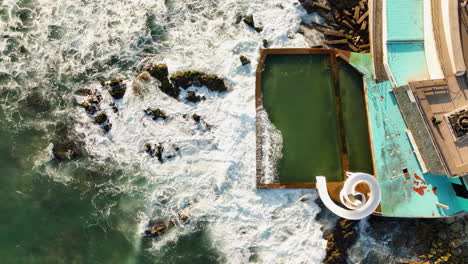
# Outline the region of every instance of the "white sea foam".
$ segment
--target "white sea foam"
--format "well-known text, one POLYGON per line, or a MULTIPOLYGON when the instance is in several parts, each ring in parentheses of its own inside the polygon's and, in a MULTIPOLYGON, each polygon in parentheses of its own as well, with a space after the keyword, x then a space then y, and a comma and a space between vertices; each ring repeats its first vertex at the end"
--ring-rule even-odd
POLYGON ((278 164, 282 157, 282 151, 283 141, 281 131, 276 128, 273 123, 269 120, 267 112, 263 109, 258 109, 257 112, 258 117, 259 127, 261 131, 261 138, 262 142, 261 146, 262 150, 262 174, 261 183, 266 184, 277 182, 278 178, 278 164))
MULTIPOLYGON (((107 92, 100 90, 104 98, 101 105, 112 123, 112 130, 106 135, 81 109, 77 110, 77 131, 85 135, 85 146, 89 154, 98 161, 110 160, 122 166, 139 167, 155 188, 148 196, 146 216, 141 216, 140 234, 148 218, 156 217, 173 217, 182 211, 190 216, 193 224, 205 222, 215 248, 227 255, 226 260, 231 263, 244 263, 254 259, 263 263, 319 263, 325 254, 325 244, 319 224, 313 220, 320 209, 312 202, 317 196, 315 192, 306 190, 269 190, 259 191, 255 189, 255 109, 254 98, 255 70, 262 41, 266 39, 271 47, 309 47, 303 35, 295 34, 293 39, 287 36, 296 32, 305 11, 295 5, 295 1, 213 1, 209 0, 187 1, 148 1, 144 0, 124 1, 107 0, 90 2, 38 0, 27 6, 21 7, 9 0, 2 2, 12 14, 23 9, 31 10, 32 21, 25 23, 14 16, 9 21, 0 23, 0 31, 7 32, 10 26, 21 26, 32 30, 18 33, 16 46, 28 49, 29 65, 21 65, 9 60, 8 55, 0 66, 0 72, 5 72, 12 78, 25 78, 33 73, 39 81, 22 85, 11 82, 8 87, 22 89, 45 85, 50 81, 66 83, 66 78, 103 78, 123 77, 131 79, 136 73, 136 68, 149 62, 168 63, 170 73, 182 70, 193 69, 217 74, 224 78, 231 91, 226 93, 216 93, 203 89, 198 89, 207 99, 197 104, 178 102, 159 91, 153 84, 146 88, 143 98, 133 93, 129 82, 126 96, 116 103, 120 111, 114 114, 109 104, 112 100, 107 92), (162 164, 144 152, 144 143, 166 142, 180 146, 180 155, 162 164), (241 22, 236 24, 236 18, 243 14, 253 14, 255 22, 264 25, 264 31, 259 34, 241 22), (168 120, 155 121, 145 115, 143 110, 149 107, 159 107, 171 116, 168 120), (186 119, 181 115, 197 113, 212 127, 210 131, 203 131, 192 119, 186 119), (241 54, 251 59, 251 65, 241 66, 239 59, 241 54), (299 197, 309 196, 308 201, 300 202, 299 197), (56 39, 50 35, 56 31, 56 39), (54 81, 49 76, 58 76, 54 81)), ((190 225, 170 232, 162 239, 154 242, 154 250, 192 230, 190 225)), ((0 50, 5 53, 11 44, 0 38, 0 50)), ((101 89, 98 83, 87 86, 101 89)))

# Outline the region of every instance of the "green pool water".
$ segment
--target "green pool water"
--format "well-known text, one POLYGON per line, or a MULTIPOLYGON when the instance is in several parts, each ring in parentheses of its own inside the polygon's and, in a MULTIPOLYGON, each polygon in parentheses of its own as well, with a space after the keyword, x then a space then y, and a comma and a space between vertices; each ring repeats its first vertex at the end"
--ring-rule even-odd
POLYGON ((350 168, 354 171, 372 172, 372 160, 370 152, 366 113, 361 76, 345 63, 340 63, 338 69, 338 86, 336 90, 332 78, 332 71, 329 55, 313 54, 311 55, 268 55, 262 77, 263 105, 267 112, 272 123, 281 131, 283 138, 283 156, 278 165, 279 177, 279 183, 290 183, 315 182, 315 176, 321 175, 326 176, 328 182, 339 182, 343 180, 343 168, 341 160, 343 152, 348 152, 350 168), (340 133, 340 128, 344 135, 344 139, 340 133), (341 114, 343 121, 338 120, 341 114))

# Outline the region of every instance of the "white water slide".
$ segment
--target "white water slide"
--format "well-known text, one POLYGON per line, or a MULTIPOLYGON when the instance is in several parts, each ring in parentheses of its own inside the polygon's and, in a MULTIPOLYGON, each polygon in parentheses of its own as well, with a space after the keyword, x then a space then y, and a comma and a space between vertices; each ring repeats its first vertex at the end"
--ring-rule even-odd
POLYGON ((342 208, 333 202, 328 193, 326 181, 326 177, 320 176, 316 176, 316 186, 318 190, 319 196, 322 201, 328 209, 340 217, 352 220, 356 220, 364 218, 373 213, 377 208, 381 199, 381 192, 380 187, 376 179, 371 175, 364 173, 351 173, 347 172, 348 177, 340 193, 340 197, 341 203, 349 209, 342 208), (366 195, 356 191, 355 188, 359 183, 364 183, 369 186, 370 192, 367 199, 366 195))

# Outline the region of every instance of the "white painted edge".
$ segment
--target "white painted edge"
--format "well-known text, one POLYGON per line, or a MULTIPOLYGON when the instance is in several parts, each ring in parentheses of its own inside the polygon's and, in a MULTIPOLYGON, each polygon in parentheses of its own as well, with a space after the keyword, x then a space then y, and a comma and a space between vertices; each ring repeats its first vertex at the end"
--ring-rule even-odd
POLYGON ((409 138, 414 150, 414 154, 415 153, 421 167, 423 173, 427 173, 428 171, 425 163, 424 160, 423 160, 417 145, 415 141, 411 131, 407 129, 406 132, 409 138))
POLYGON ((385 70, 390 81, 392 85, 392 87, 396 87, 397 85, 396 81, 394 77, 388 62, 388 56, 387 43, 388 39, 387 26, 387 17, 386 4, 387 0, 383 0, 382 3, 382 36, 383 62, 385 70))
POLYGON ((428 71, 430 75, 431 79, 443 79, 444 75, 442 70, 437 51, 435 41, 435 37, 433 29, 434 29, 432 13, 432 8, 431 0, 424 0, 424 45, 426 61, 428 71))

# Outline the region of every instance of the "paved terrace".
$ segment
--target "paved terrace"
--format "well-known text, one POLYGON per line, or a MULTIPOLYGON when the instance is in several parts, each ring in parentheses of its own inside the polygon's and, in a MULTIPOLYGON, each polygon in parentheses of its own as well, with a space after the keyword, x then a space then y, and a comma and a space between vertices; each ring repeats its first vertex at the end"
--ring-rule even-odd
MULTIPOLYGON (((411 82, 409 85, 416 96, 419 106, 431 135, 437 146, 441 157, 444 162, 448 176, 460 176, 468 174, 468 141, 455 142, 450 130, 449 125, 445 120, 444 115, 468 105, 468 89, 461 88, 454 77, 447 80, 434 80, 415 82, 411 82), (434 117, 439 120, 444 120, 442 124, 438 125, 433 125, 430 118, 434 117)), ((460 81, 460 86, 464 83, 460 81)))

